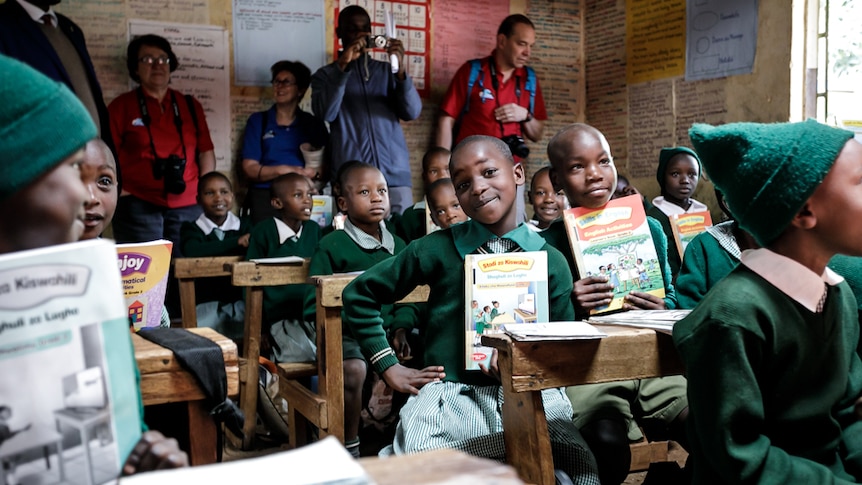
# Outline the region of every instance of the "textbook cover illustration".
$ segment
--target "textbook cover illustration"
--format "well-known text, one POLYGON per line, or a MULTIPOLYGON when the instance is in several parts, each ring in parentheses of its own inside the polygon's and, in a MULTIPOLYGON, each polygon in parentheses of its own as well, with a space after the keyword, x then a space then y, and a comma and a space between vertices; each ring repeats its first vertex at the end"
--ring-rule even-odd
POLYGON ((679 214, 669 217, 671 227, 681 260, 684 255, 685 249, 694 237, 703 232, 712 225, 711 214, 707 211, 679 214))
POLYGON ((492 349, 481 345, 481 335, 502 332, 504 323, 545 323, 549 322, 548 275, 547 252, 541 251, 491 254, 473 254, 465 256, 465 350, 465 369, 470 370, 480 370, 480 362, 487 367, 490 361, 492 349))
POLYGON ((128 318, 136 331, 146 327, 158 327, 160 323, 170 269, 172 243, 165 239, 140 243, 117 244, 116 249, 118 266, 121 274, 128 318))
POLYGON ((564 220, 570 244, 578 270, 582 278, 594 275, 605 275, 613 286, 614 297, 610 304, 604 307, 592 310, 591 315, 620 309, 625 295, 632 291, 646 292, 661 298, 665 297, 665 289, 655 247, 640 197, 633 195, 611 200, 601 209, 593 209, 578 207, 564 210, 564 220))
POLYGON ((0 380, 0 404, 8 408, 9 417, 4 424, 10 433, 3 435, 0 450, 3 461, 12 463, 10 469, 17 483, 64 483, 72 477, 78 483, 113 483, 119 475, 122 464, 140 437, 142 421, 138 404, 140 392, 136 383, 135 362, 113 242, 101 239, 0 255, 0 380), (89 454, 90 466, 83 459, 89 454))
POLYGON ((333 197, 326 195, 313 195, 313 203, 311 216, 311 220, 317 222, 322 229, 324 229, 331 225, 333 216, 333 197))

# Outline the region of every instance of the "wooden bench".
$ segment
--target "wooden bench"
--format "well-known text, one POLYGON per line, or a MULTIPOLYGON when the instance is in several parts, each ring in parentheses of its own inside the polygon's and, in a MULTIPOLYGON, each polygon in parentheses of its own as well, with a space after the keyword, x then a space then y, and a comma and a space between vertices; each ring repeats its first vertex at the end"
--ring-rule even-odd
POLYGON ((242 260, 242 256, 219 256, 213 257, 177 258, 173 262, 175 276, 178 280, 180 297, 182 324, 182 328, 193 328, 197 327, 196 299, 195 280, 199 278, 222 277, 230 276, 231 272, 228 265, 242 260))

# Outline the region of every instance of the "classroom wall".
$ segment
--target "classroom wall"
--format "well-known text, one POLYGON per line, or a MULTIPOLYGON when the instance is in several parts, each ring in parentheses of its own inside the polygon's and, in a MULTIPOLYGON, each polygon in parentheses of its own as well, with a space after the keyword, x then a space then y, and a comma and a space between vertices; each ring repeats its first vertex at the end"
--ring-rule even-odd
MULTIPOLYGON (((791 113, 791 10, 785 1, 777 0, 759 0, 757 51, 752 73, 717 79, 688 82, 681 76, 630 85, 626 83, 626 0, 585 0, 586 102, 586 121, 603 131, 608 138, 619 172, 627 175, 635 186, 650 199, 660 194, 655 174, 660 146, 691 145, 687 132, 694 121, 715 124, 739 121, 772 122, 788 121, 791 113)), ((712 184, 703 179, 693 197, 709 205, 715 223, 724 219, 715 202, 712 184)))

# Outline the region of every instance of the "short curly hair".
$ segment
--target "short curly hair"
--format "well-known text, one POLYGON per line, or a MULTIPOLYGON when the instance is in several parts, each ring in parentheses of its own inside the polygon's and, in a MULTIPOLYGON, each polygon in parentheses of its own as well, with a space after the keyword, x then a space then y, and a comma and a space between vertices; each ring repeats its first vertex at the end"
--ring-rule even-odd
POLYGON ((129 44, 127 48, 127 67, 130 78, 134 81, 140 83, 140 78, 137 73, 139 61, 139 51, 143 45, 157 48, 162 50, 169 56, 169 66, 170 72, 175 72, 179 65, 177 58, 172 49, 169 41, 163 37, 153 34, 146 34, 134 38, 129 44))
POLYGON ((303 92, 307 90, 311 81, 311 71, 306 65, 301 62, 297 61, 282 60, 273 64, 270 69, 272 76, 270 80, 274 82, 277 75, 281 72, 288 72, 293 74, 299 91, 303 92))

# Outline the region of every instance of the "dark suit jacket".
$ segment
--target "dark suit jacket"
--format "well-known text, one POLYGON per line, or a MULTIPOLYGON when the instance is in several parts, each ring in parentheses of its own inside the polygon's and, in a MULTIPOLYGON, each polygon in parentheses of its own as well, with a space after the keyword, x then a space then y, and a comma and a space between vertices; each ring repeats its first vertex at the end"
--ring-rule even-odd
MULTIPOLYGON (((15 0, 6 0, 0 7, 0 53, 24 62, 49 77, 68 86, 70 90, 73 89, 70 79, 59 57, 47 38, 42 32, 39 26, 15 0)), ((99 83, 80 28, 67 17, 57 14, 59 27, 71 41, 78 53, 85 67, 92 92, 97 108, 100 121, 101 138, 114 150, 107 110, 99 83)))

